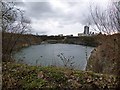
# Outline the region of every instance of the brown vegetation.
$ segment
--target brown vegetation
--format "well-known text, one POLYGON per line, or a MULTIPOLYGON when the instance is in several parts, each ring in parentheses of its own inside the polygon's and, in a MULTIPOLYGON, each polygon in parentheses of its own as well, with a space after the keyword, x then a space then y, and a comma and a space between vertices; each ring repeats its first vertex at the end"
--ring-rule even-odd
POLYGON ((120 67, 119 68, 120 64, 120 57, 119 59, 120 50, 119 52, 120 46, 119 48, 120 44, 120 34, 115 34, 113 35, 103 36, 101 40, 102 45, 101 45, 96 48, 95 48, 90 57, 88 61, 87 68, 85 69, 100 73, 114 74, 116 75, 118 74, 120 70, 119 71, 120 67))
POLYGON ((17 51, 23 48, 23 47, 27 47, 31 45, 38 44, 42 43, 41 42, 41 39, 40 38, 35 36, 36 35, 26 34, 16 34, 8 33, 4 33, 4 37, 3 35, 4 38, 2 38, 2 51, 3 57, 2 57, 4 62, 5 58, 8 58, 6 59, 10 58, 10 57, 13 52, 13 51, 17 51), (12 39, 11 37, 12 35, 12 39), (17 41, 16 39, 17 37, 17 41))

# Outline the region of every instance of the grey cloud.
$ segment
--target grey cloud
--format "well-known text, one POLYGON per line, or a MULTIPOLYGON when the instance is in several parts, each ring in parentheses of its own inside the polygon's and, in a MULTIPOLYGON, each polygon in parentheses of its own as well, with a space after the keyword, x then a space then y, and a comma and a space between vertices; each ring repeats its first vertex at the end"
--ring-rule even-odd
POLYGON ((48 29, 47 31, 40 29, 36 30, 32 29, 31 32, 35 34, 40 34, 47 35, 49 33, 48 29))
MULTIPOLYGON (((88 16, 90 15, 88 8, 87 10, 88 6, 87 8, 85 4, 84 6, 82 2, 81 3, 79 2, 64 2, 66 3, 70 6, 68 8, 71 10, 67 13, 63 12, 56 8, 53 8, 49 2, 24 2, 24 8, 26 8, 26 15, 30 17, 31 19, 35 19, 39 21, 40 20, 44 20, 42 21, 47 22, 48 19, 50 19, 54 21, 56 21, 60 24, 57 27, 62 29, 63 27, 64 29, 65 25, 74 25, 76 23, 80 23, 81 25, 85 25, 89 23, 91 19, 92 18, 88 16)), ((49 33, 49 30, 43 30, 38 28, 37 30, 33 30, 35 31, 42 34, 46 34, 49 33)), ((17 5, 23 5, 21 4, 23 3, 19 4, 17 5)))
POLYGON ((24 7, 25 6, 24 2, 23 2, 20 0, 18 1, 20 2, 14 2, 16 6, 24 7))
POLYGON ((50 18, 55 19, 63 19, 64 21, 65 18, 69 18, 70 16, 71 15, 67 15, 65 14, 61 11, 53 9, 53 8, 49 2, 25 2, 26 7, 27 7, 26 11, 27 15, 33 18, 38 19, 46 19, 50 18))
MULTIPOLYGON (((64 25, 66 24, 79 23, 83 25, 85 25, 89 23, 90 22, 91 22, 90 11, 89 13, 88 6, 84 5, 86 4, 81 1, 82 2, 78 2, 80 0, 76 0, 77 2, 70 1, 72 2, 67 1, 63 2, 69 4, 70 6, 69 8, 72 10, 73 7, 76 6, 77 6, 77 9, 72 13, 70 13, 70 12, 66 14, 63 12, 53 8, 49 2, 48 1, 46 2, 26 2, 22 3, 24 2, 18 2, 20 3, 16 2, 18 3, 16 4, 22 6, 23 4, 25 8, 26 6, 26 10, 27 16, 31 17, 31 19, 33 18, 39 20, 46 20, 47 22, 47 19, 51 19, 56 20, 60 22, 60 24, 64 25), (78 12, 77 16, 76 14, 75 16, 74 12, 78 12)), ((22 1, 23 0, 19 0, 17 1, 22 1)), ((93 22, 91 23, 92 25, 93 23, 93 22)))
POLYGON ((14 2, 15 5, 19 7, 24 7, 24 3, 23 0, 6 0, 9 2, 14 2))
POLYGON ((26 4, 27 10, 26 11, 28 15, 29 16, 34 18, 38 18, 37 19, 39 18, 48 17, 53 13, 54 13, 54 12, 51 7, 49 3, 47 2, 25 2, 26 4))
POLYGON ((64 28, 64 26, 62 25, 58 25, 59 28, 64 28))
POLYGON ((39 31, 38 34, 48 35, 47 34, 49 33, 46 31, 39 31))
MULTIPOLYGON (((75 13, 71 13, 65 14, 64 12, 57 10, 53 9, 50 3, 48 2, 25 2, 26 4, 27 10, 26 11, 28 16, 30 16, 30 17, 38 20, 38 19, 42 20, 40 19, 46 20, 50 18, 51 19, 57 20, 58 21, 62 24, 66 24, 79 23, 85 24, 84 20, 86 19, 82 19, 86 17, 81 16, 81 12, 78 16, 77 14, 77 18, 74 14, 75 13)), ((71 5, 70 7, 72 10, 72 5, 76 6, 75 5, 78 3, 76 2, 65 2, 71 5)), ((80 11, 78 10, 80 9, 76 10, 76 11, 80 11)))

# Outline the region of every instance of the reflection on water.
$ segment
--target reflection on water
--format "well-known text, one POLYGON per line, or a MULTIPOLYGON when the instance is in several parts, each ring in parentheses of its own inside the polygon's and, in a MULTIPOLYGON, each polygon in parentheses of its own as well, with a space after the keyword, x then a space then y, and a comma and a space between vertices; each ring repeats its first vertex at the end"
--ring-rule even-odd
POLYGON ((46 45, 42 44, 44 45, 37 45, 31 46, 27 48, 23 49, 19 52, 14 55, 14 56, 17 61, 22 60, 26 63, 32 65, 37 65, 35 64, 40 65, 46 66, 50 65, 63 66, 64 64, 64 63, 58 55, 60 55, 62 53, 67 60, 71 57, 75 57, 72 60, 73 63, 74 61, 74 65, 76 69, 79 69, 84 70, 86 66, 87 61, 86 60, 86 50, 87 52, 87 58, 89 57, 91 52, 94 49, 91 47, 87 47, 87 48, 84 46, 79 45, 67 44, 44 44, 46 45))

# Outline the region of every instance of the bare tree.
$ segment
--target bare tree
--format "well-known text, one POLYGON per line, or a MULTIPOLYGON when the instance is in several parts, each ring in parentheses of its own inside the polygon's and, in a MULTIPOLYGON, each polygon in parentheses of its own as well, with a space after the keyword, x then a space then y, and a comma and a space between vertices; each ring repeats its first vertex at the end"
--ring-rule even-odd
POLYGON ((95 6, 90 6, 90 12, 92 20, 99 31, 104 33, 107 34, 111 34, 120 32, 120 2, 112 2, 112 4, 111 2, 106 10, 101 10, 101 8, 97 6, 93 7, 95 6))
MULTIPOLYGON (((111 4, 109 4, 108 8, 105 10, 104 11, 100 10, 100 8, 96 6, 97 7, 92 7, 91 5, 90 10, 90 11, 92 19, 95 25, 99 31, 104 33, 107 34, 108 34, 120 33, 120 5, 120 1, 118 2, 111 2, 111 4)), ((117 34, 115 38, 114 39, 114 46, 113 50, 115 47, 118 47, 117 51, 116 49, 114 50, 115 54, 116 55, 114 55, 116 59, 115 62, 117 63, 116 66, 117 72, 118 78, 117 76, 118 84, 118 88, 120 88, 120 54, 119 56, 120 50, 120 45, 119 41, 120 43, 120 38, 119 36, 120 34, 117 34)))
POLYGON ((112 3, 112 9, 108 11, 111 11, 109 12, 109 16, 112 22, 110 23, 113 25, 113 29, 116 30, 118 31, 116 32, 120 32, 120 1, 118 2, 116 2, 112 3))
POLYGON ((30 21, 27 17, 24 16, 24 11, 21 10, 17 8, 13 2, 1 2, 2 4, 2 11, 1 9, 2 13, 2 39, 3 49, 2 47, 3 58, 7 56, 10 56, 13 50, 16 45, 16 43, 17 43, 20 36, 20 35, 29 31, 30 21))

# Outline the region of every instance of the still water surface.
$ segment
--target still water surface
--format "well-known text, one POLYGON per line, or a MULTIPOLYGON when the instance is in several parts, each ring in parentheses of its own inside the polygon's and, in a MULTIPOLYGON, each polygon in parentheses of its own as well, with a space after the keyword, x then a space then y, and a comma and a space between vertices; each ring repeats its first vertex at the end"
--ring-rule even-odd
POLYGON ((18 61, 24 60, 23 61, 24 63, 32 65, 39 65, 46 66, 51 65, 62 66, 64 65, 62 60, 57 56, 60 55, 62 53, 64 57, 66 57, 68 59, 71 57, 75 57, 72 60, 72 62, 74 62, 75 69, 79 69, 84 70, 86 66, 87 62, 86 58, 86 54, 87 54, 87 58, 89 58, 90 55, 92 50, 93 50, 93 47, 88 47, 80 45, 68 44, 44 44, 40 45, 34 45, 27 48, 22 49, 22 50, 14 55, 14 58, 18 61))

